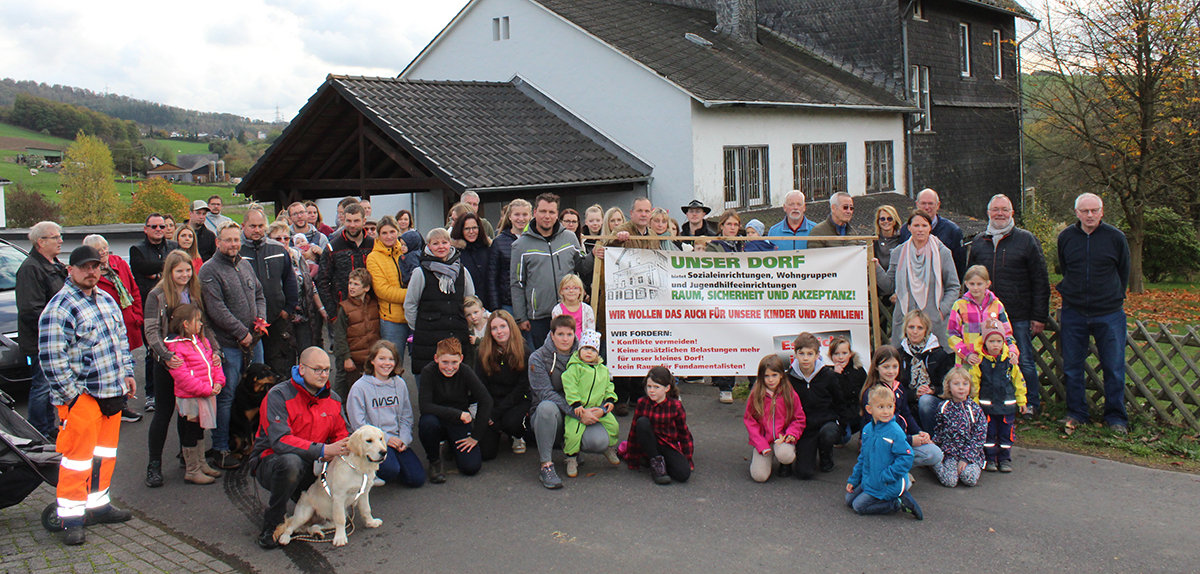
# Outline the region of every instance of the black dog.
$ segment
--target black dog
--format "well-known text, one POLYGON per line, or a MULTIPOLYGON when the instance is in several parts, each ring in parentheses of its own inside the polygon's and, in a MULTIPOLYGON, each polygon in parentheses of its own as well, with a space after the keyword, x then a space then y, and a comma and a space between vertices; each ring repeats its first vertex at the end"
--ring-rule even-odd
POLYGON ((252 450, 255 436, 259 425, 259 411, 269 389, 278 382, 278 375, 266 364, 254 363, 247 367, 236 391, 231 410, 229 433, 229 443, 231 452, 242 455, 243 459, 252 450))

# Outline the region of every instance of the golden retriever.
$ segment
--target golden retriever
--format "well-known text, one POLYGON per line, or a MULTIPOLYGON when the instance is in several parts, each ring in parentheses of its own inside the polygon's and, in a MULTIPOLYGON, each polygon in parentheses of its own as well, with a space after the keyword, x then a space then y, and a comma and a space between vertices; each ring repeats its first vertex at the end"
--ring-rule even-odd
MULTIPOLYGON (((376 528, 382 525, 382 520, 373 517, 369 501, 369 493, 379 465, 387 456, 386 434, 380 429, 366 424, 351 435, 347 445, 350 454, 334 458, 327 466, 325 485, 319 479, 300 496, 292 516, 279 525, 275 533, 281 545, 290 543, 293 532, 309 524, 315 516, 330 522, 336 529, 332 544, 339 547, 347 544, 346 525, 346 508, 355 503, 367 528, 376 528)), ((309 526, 307 533, 321 535, 321 531, 329 526, 329 522, 323 522, 309 526)))

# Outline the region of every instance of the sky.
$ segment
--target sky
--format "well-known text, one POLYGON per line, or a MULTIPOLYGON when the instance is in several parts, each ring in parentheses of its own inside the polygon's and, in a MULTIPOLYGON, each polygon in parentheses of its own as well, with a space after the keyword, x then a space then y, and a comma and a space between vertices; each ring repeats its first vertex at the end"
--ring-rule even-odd
POLYGON ((203 2, 152 2, 129 0, 58 0, 51 2, 0 1, 0 76, 110 92, 183 108, 209 112, 226 112, 269 121, 274 120, 277 106, 285 121, 293 117, 329 74, 395 76, 464 6, 467 0, 211 0, 203 2))

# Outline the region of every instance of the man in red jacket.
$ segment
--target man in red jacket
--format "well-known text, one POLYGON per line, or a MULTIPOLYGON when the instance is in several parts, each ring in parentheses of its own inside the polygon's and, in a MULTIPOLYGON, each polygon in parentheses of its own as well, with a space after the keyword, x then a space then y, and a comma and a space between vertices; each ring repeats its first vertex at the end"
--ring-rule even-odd
POLYGON ((302 352, 299 365, 293 367, 290 384, 278 384, 269 390, 260 411, 260 424, 251 458, 257 462, 254 471, 259 484, 271 492, 258 544, 266 550, 280 546, 274 536, 275 529, 284 520, 288 499, 295 499, 314 482, 313 464, 317 459, 328 460, 347 453, 348 432, 341 411, 342 399, 332 392, 328 385, 330 362, 328 354, 320 347, 311 347, 302 352))

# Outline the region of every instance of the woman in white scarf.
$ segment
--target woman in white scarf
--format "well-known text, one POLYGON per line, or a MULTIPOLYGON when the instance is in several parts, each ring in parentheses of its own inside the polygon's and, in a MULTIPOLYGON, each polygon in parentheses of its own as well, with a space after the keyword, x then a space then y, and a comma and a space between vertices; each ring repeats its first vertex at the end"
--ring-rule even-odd
POLYGON ((903 338, 903 316, 910 310, 916 308, 922 310, 932 322, 932 333, 942 341, 947 340, 946 330, 948 318, 954 302, 959 296, 960 285, 951 251, 936 237, 932 235, 932 217, 922 211, 915 211, 908 219, 907 223, 911 236, 909 240, 892 250, 889 265, 886 272, 876 263, 876 271, 880 289, 887 293, 893 293, 892 299, 896 306, 893 312, 891 344, 897 347, 903 338))

